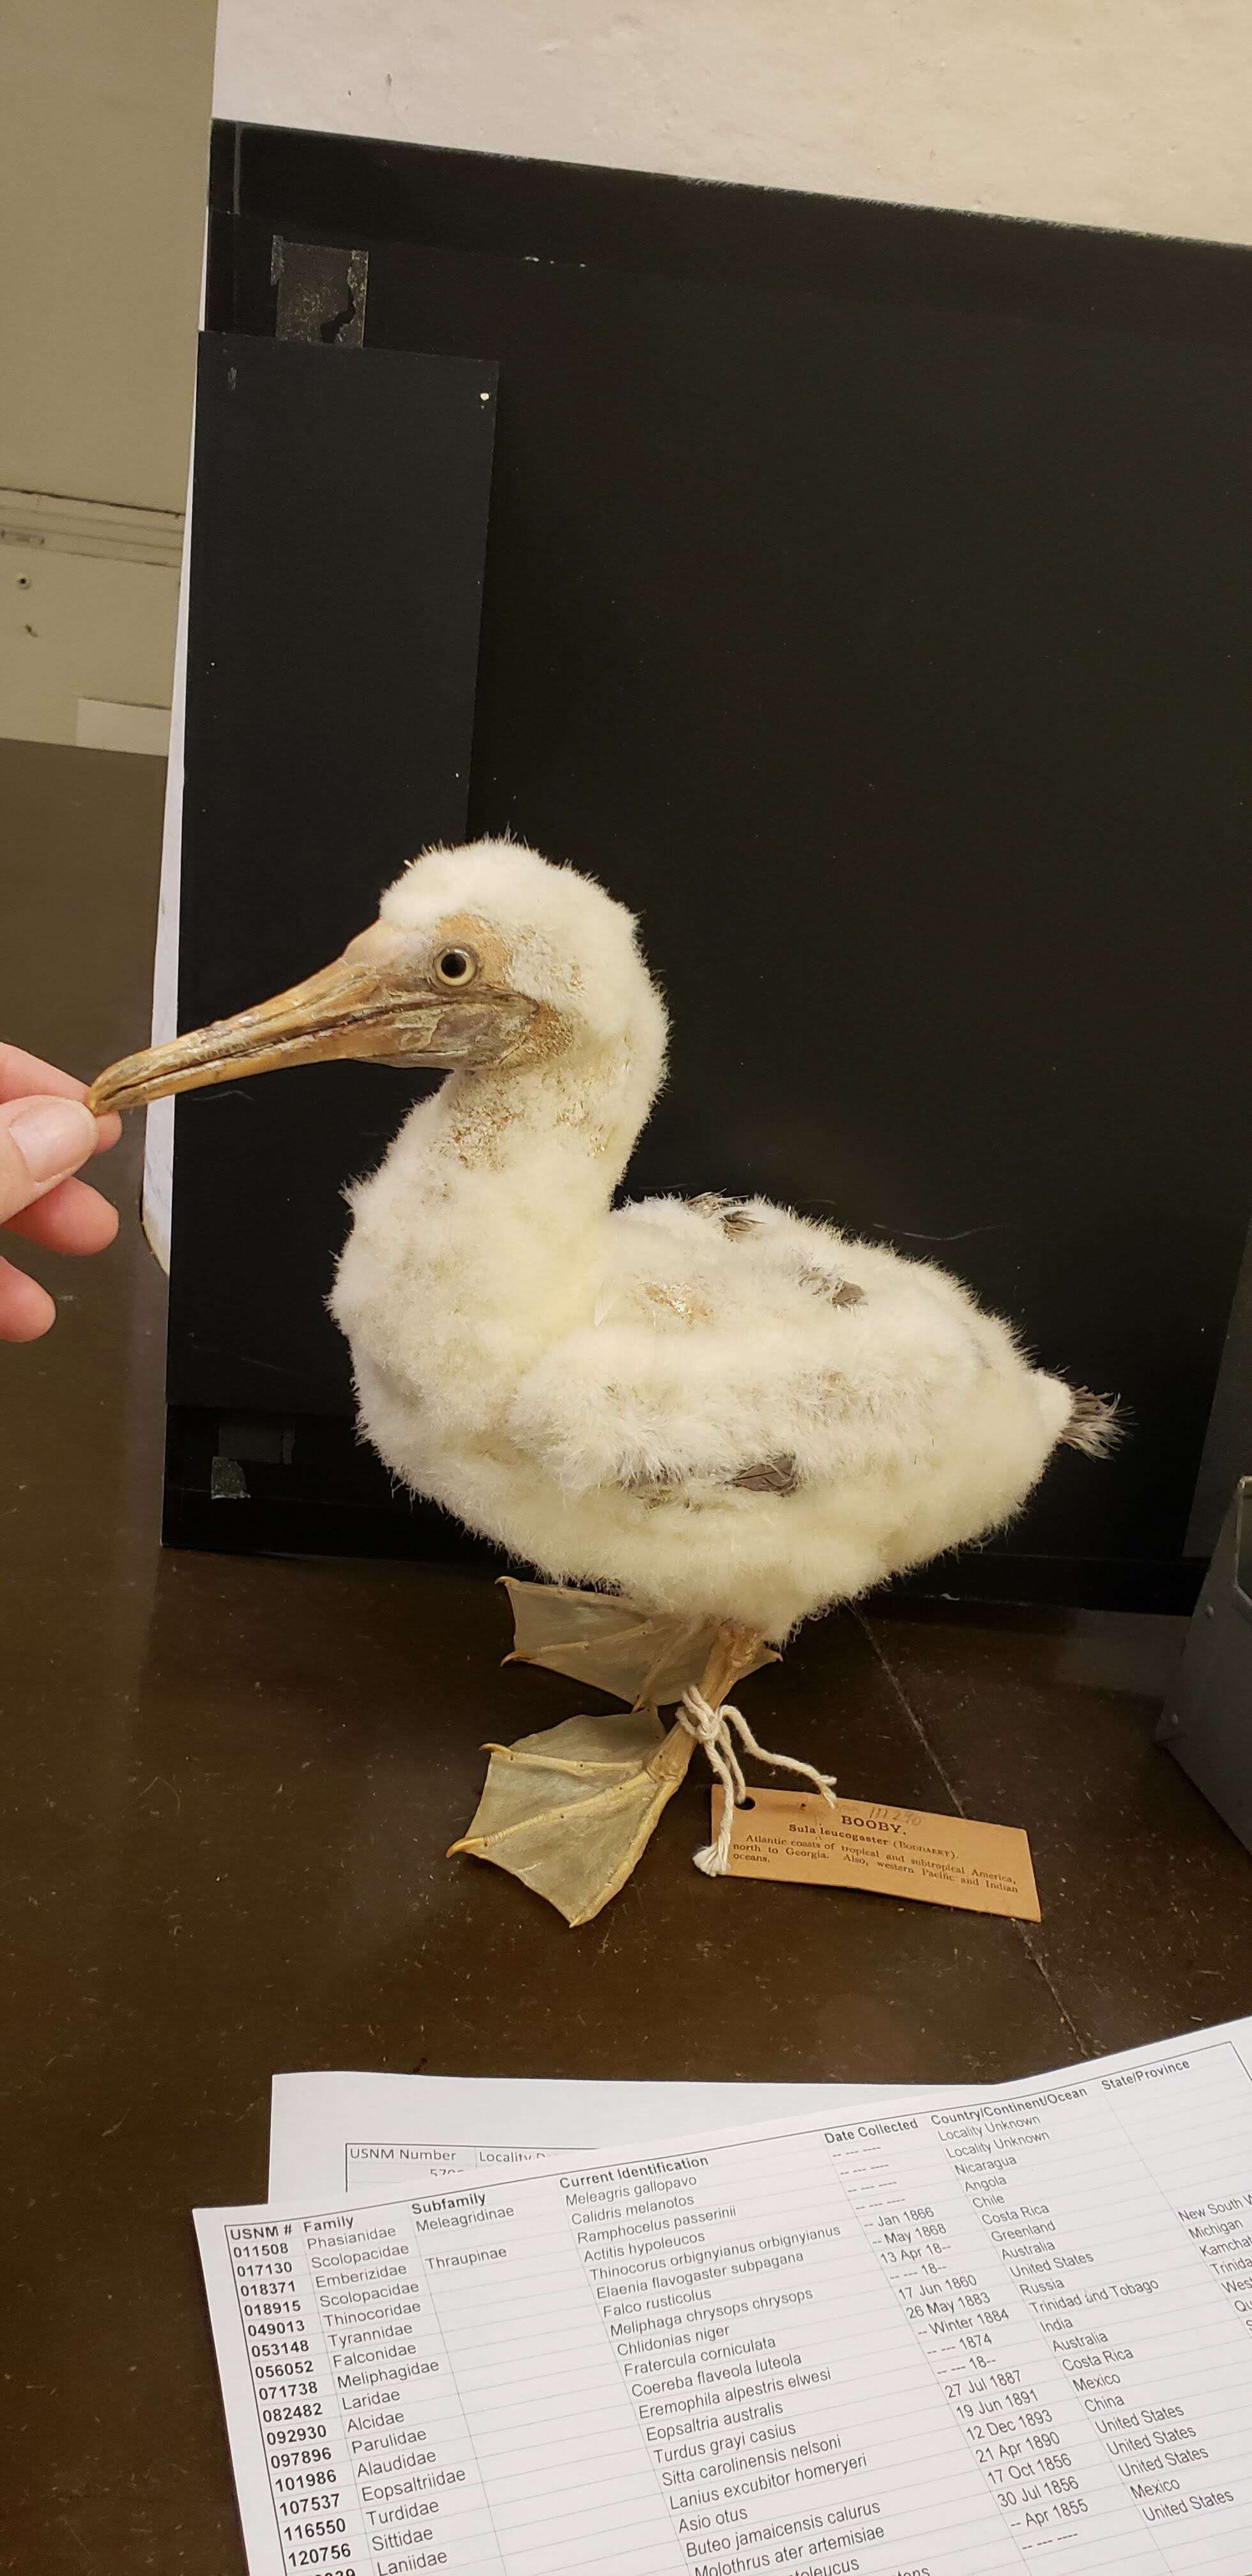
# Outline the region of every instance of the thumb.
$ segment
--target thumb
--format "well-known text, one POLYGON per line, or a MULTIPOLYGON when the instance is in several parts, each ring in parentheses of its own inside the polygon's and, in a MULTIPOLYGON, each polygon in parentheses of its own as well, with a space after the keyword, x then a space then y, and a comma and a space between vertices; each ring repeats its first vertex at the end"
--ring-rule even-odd
POLYGON ((83 1103, 59 1096, 23 1098, 0 1106, 0 1224, 48 1192, 90 1156, 98 1143, 97 1121, 83 1103))

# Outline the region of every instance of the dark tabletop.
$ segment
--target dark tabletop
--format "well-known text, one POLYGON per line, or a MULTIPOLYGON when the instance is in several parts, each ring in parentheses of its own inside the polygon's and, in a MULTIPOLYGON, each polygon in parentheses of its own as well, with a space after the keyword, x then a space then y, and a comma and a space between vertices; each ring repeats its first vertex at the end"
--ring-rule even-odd
MULTIPOLYGON (((693 1771, 625 1892, 581 1934, 499 1872, 443 1853, 474 1810, 485 1738, 556 1723, 587 1695, 546 1672, 498 1669, 509 1639, 504 1597, 482 1578, 396 1565, 160 1553, 162 1281, 137 1223, 142 1133, 136 1121, 104 1173, 124 1212, 119 1247, 92 1264, 29 1260, 61 1297, 61 1322, 46 1343, 0 1354, 8 1863, 4 1871, 6 2304, 0 2564, 25 2576, 231 2575, 243 2565, 188 2210, 264 2196, 270 2074, 315 2066, 515 2075, 899 2080, 1009 2077, 1252 2011, 1252 1863, 1151 1736, 1182 1633, 1178 1622, 1108 1615, 882 1609, 821 1622, 743 1693, 760 1738, 837 1769, 844 1792, 1029 1827, 1044 1918, 1038 1927, 848 1892, 703 1880, 689 1865, 709 1812, 693 1771)), ((158 764, 127 756, 0 743, 5 882, 0 1017, 3 1034, 88 1076, 146 1035, 163 777, 158 764)))

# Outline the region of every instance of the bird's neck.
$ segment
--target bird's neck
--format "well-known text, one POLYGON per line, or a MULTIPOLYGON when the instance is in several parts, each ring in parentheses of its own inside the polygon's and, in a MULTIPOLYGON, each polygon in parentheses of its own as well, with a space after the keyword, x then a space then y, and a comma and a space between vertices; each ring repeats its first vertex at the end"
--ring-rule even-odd
POLYGON ((603 1216, 620 1181, 651 1101, 652 1091, 631 1078, 634 1068, 623 1052, 588 1048, 517 1068, 470 1070, 452 1075, 434 1102, 426 1156, 447 1183, 489 1184, 500 1197, 523 1195, 538 1212, 558 1221, 563 1208, 573 1220, 603 1216))
POLYGON ((380 1172, 358 1195, 358 1220, 371 1225, 384 1209, 392 1241, 402 1242, 416 1292, 507 1325, 512 1318, 524 1339, 590 1320, 602 1268, 604 1220, 660 1081, 660 1052, 627 1033, 617 1043, 569 1043, 520 1063, 453 1073, 435 1096, 412 1111, 380 1172))

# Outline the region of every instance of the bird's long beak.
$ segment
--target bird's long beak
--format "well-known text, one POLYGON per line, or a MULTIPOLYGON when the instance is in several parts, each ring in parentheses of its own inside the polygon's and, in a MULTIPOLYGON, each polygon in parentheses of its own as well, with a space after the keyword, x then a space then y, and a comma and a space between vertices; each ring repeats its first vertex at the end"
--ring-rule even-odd
POLYGON ((511 1050, 534 1016, 534 1003, 507 990, 477 987, 463 997, 435 989, 427 972, 411 963, 411 941, 382 923, 354 940, 341 958, 301 983, 235 1015, 118 1061, 97 1077, 87 1097, 94 1115, 135 1108, 167 1095, 295 1065, 336 1058, 356 1058, 439 1069, 495 1061, 511 1050))

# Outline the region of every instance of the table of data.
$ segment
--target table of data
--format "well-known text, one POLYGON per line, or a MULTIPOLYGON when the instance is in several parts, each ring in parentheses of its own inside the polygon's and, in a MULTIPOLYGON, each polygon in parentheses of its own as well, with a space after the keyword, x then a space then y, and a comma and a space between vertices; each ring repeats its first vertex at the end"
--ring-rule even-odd
POLYGON ((1252 2568, 1252 2075, 1237 2045, 1218 2038, 1132 2066, 826 2126, 795 2122, 637 2155, 461 2174, 440 2193, 310 2211, 203 2212, 198 2217, 252 2576, 416 2576, 433 2569, 544 2576, 605 2569, 617 2576, 993 2576, 1024 2569, 1247 2576, 1252 2568))

